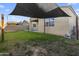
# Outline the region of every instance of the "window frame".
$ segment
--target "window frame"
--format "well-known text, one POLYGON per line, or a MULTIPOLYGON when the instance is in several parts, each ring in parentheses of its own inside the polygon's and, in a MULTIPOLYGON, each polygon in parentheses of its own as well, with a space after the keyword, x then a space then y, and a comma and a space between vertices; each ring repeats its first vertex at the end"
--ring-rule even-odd
POLYGON ((52 27, 55 26, 55 19, 54 18, 47 18, 47 20, 45 20, 45 26, 47 26, 47 27, 52 27), (48 21, 47 20, 48 20, 48 21))

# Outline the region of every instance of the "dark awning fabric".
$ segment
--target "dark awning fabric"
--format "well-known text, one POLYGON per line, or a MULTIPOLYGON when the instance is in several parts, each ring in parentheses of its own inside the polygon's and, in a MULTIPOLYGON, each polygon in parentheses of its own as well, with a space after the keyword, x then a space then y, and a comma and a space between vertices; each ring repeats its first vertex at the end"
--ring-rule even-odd
POLYGON ((25 16, 37 18, 44 18, 57 17, 63 17, 61 16, 65 17, 69 16, 63 11, 54 3, 17 3, 17 4, 15 8, 11 14, 9 15, 16 15, 25 16))

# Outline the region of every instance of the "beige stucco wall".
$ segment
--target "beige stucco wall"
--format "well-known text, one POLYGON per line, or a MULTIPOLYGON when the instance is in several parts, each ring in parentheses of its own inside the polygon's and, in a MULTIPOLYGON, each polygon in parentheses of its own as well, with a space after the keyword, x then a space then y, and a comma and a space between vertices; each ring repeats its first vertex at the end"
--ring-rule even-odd
MULTIPOLYGON (((55 26, 51 27, 45 27, 45 32, 47 33, 59 35, 65 35, 65 32, 66 34, 69 30, 69 21, 67 20, 69 20, 66 16, 65 20, 64 17, 62 18, 56 18, 55 21, 55 26)), ((44 19, 39 19, 38 23, 36 22, 31 22, 30 27, 31 30, 33 26, 33 24, 37 24, 38 32, 44 32, 44 19)), ((30 19, 33 20, 33 19, 34 18, 30 19)))
POLYGON ((44 19, 39 19, 38 26, 38 32, 44 32, 44 19))
POLYGON ((65 7, 61 7, 62 10, 70 16, 69 18, 68 16, 69 21, 68 19, 69 23, 69 32, 72 30, 73 26, 76 26, 76 14, 74 10, 71 6, 67 6, 65 7))
POLYGON ((62 36, 66 34, 69 30, 69 25, 68 18, 63 19, 65 18, 59 18, 55 20, 55 26, 51 27, 46 27, 46 33, 54 34, 58 35, 62 35, 62 36))
MULTIPOLYGON (((70 6, 68 7, 61 7, 62 10, 70 16, 71 17, 59 17, 55 18, 55 26, 51 27, 45 27, 45 32, 47 33, 59 35, 64 36, 66 34, 70 32, 73 27, 74 26, 75 26, 76 19, 75 14, 73 11, 73 10, 70 6)), ((38 32, 44 32, 44 19, 40 19, 40 17, 37 25, 38 25, 38 32)), ((30 25, 32 26, 32 22, 30 25)), ((33 17, 32 21, 34 19, 33 17)), ((34 23, 34 22, 33 21, 33 23, 34 23)), ((30 26, 30 28, 31 28, 31 27, 30 26)))
POLYGON ((74 10, 71 6, 67 6, 65 7, 61 7, 62 10, 70 16, 69 18, 68 16, 69 20, 69 24, 71 25, 75 25, 76 21, 76 15, 74 10))

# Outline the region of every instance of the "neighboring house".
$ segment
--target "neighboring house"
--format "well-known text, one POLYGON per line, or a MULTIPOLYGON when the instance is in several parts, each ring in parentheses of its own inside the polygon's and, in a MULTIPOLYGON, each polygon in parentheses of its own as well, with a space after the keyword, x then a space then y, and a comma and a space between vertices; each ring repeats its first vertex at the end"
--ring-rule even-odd
POLYGON ((70 35, 71 35, 71 32, 73 28, 76 24, 75 25, 76 21, 76 15, 72 7, 70 6, 62 6, 64 7, 60 7, 63 11, 69 15, 71 17, 64 17, 50 18, 44 18, 46 19, 38 18, 31 18, 30 21, 29 28, 30 26, 30 31, 41 32, 43 32, 53 34, 59 35, 63 36, 67 34, 70 35))
POLYGON ((5 26, 5 31, 17 31, 24 30, 28 30, 28 22, 24 20, 23 22, 17 22, 19 23, 15 22, 17 23, 12 22, 8 22, 6 28, 5 26))
POLYGON ((23 30, 28 31, 29 29, 29 25, 28 21, 26 21, 24 20, 22 24, 23 28, 23 30))

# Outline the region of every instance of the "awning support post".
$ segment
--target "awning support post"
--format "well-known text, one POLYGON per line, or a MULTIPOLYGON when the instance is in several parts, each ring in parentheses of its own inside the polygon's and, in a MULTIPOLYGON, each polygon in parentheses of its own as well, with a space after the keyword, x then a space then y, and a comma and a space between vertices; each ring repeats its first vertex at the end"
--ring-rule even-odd
POLYGON ((4 16, 5 15, 1 14, 1 18, 2 22, 1 20, 2 25, 1 23, 2 26, 1 31, 1 35, 2 37, 1 42, 5 41, 4 40, 4 16))
POLYGON ((76 38, 78 41, 78 16, 76 14, 76 38))

